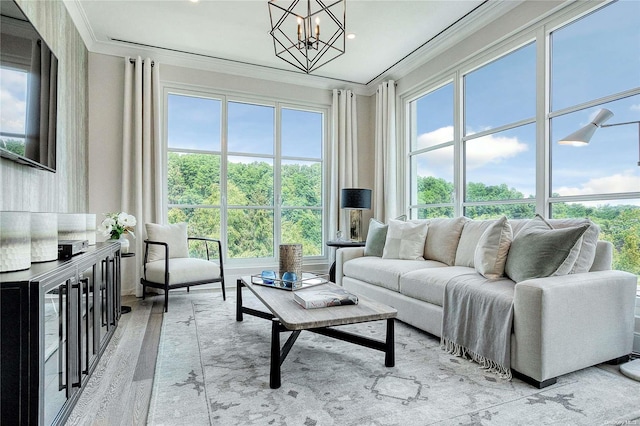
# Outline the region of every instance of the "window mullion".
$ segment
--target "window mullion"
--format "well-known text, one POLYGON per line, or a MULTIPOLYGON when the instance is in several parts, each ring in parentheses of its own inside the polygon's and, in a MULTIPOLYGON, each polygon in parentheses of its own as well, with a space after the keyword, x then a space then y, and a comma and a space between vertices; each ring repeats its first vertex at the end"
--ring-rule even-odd
POLYGON ((282 107, 280 103, 276 103, 274 118, 275 121, 274 126, 274 151, 275 155, 274 162, 273 198, 274 210, 274 239, 274 256, 277 258, 278 248, 282 241, 281 224, 282 190, 281 192, 282 175, 282 148, 281 139, 282 135, 281 128, 281 121, 282 107))

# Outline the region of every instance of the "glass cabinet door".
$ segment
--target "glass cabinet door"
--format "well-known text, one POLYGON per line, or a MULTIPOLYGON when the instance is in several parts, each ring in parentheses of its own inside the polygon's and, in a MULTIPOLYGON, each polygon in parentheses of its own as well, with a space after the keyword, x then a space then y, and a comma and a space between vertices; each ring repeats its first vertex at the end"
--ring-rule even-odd
POLYGON ((51 424, 69 397, 71 391, 70 386, 71 378, 69 362, 69 325, 70 321, 69 298, 70 287, 72 283, 71 278, 45 288, 42 309, 44 319, 43 334, 43 345, 42 349, 44 358, 43 405, 44 424, 51 424))
POLYGON ((80 367, 82 374, 87 374, 99 350, 99 346, 95 345, 95 314, 94 305, 95 301, 94 292, 96 280, 96 265, 92 265, 81 273, 80 278, 80 297, 79 304, 80 310, 79 318, 80 340, 81 358, 80 367))
MULTIPOLYGON (((98 286, 96 306, 99 307, 99 335, 98 344, 101 349, 106 344, 108 333, 114 328, 115 324, 114 308, 115 298, 113 287, 114 277, 114 258, 111 256, 105 256, 97 263, 96 280, 96 288, 98 286)), ((94 313, 98 316, 98 310, 94 313)))

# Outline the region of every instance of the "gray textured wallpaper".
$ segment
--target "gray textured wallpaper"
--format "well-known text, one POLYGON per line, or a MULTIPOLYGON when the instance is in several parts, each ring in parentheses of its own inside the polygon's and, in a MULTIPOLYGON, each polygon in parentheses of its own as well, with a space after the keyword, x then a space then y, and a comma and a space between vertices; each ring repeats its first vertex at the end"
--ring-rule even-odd
POLYGON ((51 212, 86 212, 87 204, 88 94, 88 52, 62 1, 58 0, 38 1, 16 0, 23 10, 58 58, 57 161, 57 172, 53 173, 39 170, 0 158, 0 210, 17 210, 51 212))

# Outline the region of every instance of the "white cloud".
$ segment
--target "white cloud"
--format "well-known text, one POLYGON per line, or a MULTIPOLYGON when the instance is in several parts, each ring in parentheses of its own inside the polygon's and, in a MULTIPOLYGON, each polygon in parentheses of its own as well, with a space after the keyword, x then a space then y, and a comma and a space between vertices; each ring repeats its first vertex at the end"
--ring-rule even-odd
POLYGON ((447 126, 435 130, 435 131, 424 133, 418 136, 417 141, 417 149, 421 149, 430 147, 438 145, 444 143, 449 142, 453 140, 454 131, 453 126, 447 126))
POLYGON ((578 195, 599 194, 631 192, 635 192, 640 191, 640 176, 636 175, 633 170, 628 170, 621 173, 597 178, 593 178, 582 184, 578 187, 570 187, 566 186, 558 188, 555 192, 563 196, 568 195, 578 195))
POLYGON ((516 137, 507 137, 501 136, 489 135, 478 139, 470 141, 466 144, 466 164, 468 169, 473 169, 482 167, 490 163, 500 163, 528 150, 527 144, 519 141, 516 137))
MULTIPOLYGON (((528 144, 519 141, 516 137, 508 137, 492 135, 488 135, 468 142, 466 148, 466 160, 467 168, 472 169, 481 167, 490 163, 498 163, 511 158, 519 154, 528 150, 528 144)), ((453 140, 453 126, 446 126, 437 130, 419 135, 417 144, 419 149, 433 146, 453 140)), ((429 153, 429 158, 431 163, 451 166, 452 159, 450 148, 433 151, 429 153)))
POLYGON ((631 110, 634 111, 640 111, 640 104, 632 104, 630 107, 631 110))

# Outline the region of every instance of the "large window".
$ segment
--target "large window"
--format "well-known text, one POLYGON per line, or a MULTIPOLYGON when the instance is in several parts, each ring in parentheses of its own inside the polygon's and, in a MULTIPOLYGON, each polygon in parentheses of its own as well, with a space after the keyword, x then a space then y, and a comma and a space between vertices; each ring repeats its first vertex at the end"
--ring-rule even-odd
POLYGON ((411 172, 410 183, 411 192, 410 199, 411 216, 415 218, 443 217, 453 217, 454 213, 454 106, 453 84, 449 83, 410 102, 409 106, 411 127, 410 138, 410 168, 411 172))
POLYGON ((510 218, 529 218, 536 213, 553 218, 588 217, 601 226, 601 238, 614 244, 613 267, 640 275, 640 173, 637 123, 598 128, 587 146, 558 145, 559 140, 590 122, 601 108, 608 108, 615 114, 606 124, 637 122, 640 118, 640 1, 620 0, 602 5, 576 2, 559 14, 465 61, 416 91, 402 95, 407 115, 407 206, 413 218, 463 215, 474 218, 492 218, 504 215, 510 218), (577 17, 567 23, 569 12, 577 17))
POLYGON ((550 215, 555 218, 572 217, 588 217, 600 225, 602 231, 601 238, 612 242, 615 248, 613 261, 614 267, 640 275, 640 175, 637 124, 603 127, 597 130, 587 146, 560 145, 556 142, 588 123, 601 108, 609 109, 615 115, 604 124, 621 123, 640 120, 640 13, 640 3, 633 1, 618 1, 552 32, 550 36, 551 56, 550 124, 551 138, 550 215))
POLYGON ((171 223, 182 221, 188 222, 190 234, 223 239, 228 259, 274 258, 279 243, 302 243, 305 256, 323 256, 323 183, 324 111, 310 108, 303 109, 277 103, 264 103, 233 100, 223 96, 216 97, 173 92, 167 94, 167 164, 168 218, 171 223))
POLYGON ((463 167, 464 175, 464 215, 474 218, 493 218, 505 215, 511 218, 526 218, 535 215, 535 174, 536 142, 535 111, 536 102, 535 43, 531 43, 464 75, 463 79, 464 107, 463 167))

